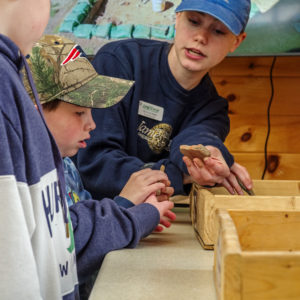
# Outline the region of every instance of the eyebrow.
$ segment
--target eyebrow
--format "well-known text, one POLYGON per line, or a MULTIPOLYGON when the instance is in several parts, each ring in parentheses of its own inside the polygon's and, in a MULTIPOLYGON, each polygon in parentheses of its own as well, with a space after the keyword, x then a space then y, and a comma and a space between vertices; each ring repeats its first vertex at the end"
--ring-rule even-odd
POLYGON ((208 16, 212 18, 213 19, 213 23, 218 24, 224 27, 224 31, 225 29, 225 28, 229 30, 225 24, 221 21, 213 16, 209 14, 204 12, 192 11, 187 11, 185 12, 191 13, 195 13, 203 17, 208 16))
POLYGON ((222 24, 223 24, 220 20, 209 14, 204 12, 192 11, 188 11, 191 13, 196 13, 202 16, 206 16, 207 15, 214 19, 214 21, 218 22, 222 24))

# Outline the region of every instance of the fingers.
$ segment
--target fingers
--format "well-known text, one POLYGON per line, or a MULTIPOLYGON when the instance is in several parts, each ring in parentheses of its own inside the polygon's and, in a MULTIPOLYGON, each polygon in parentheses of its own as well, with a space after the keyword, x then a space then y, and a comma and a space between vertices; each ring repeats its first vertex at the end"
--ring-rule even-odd
POLYGON ((243 191, 240 185, 237 180, 236 176, 232 173, 227 177, 222 184, 231 194, 235 194, 235 192, 240 195, 244 195, 243 191))
POLYGON ((248 172, 246 168, 237 163, 234 163, 230 169, 240 180, 245 186, 248 190, 251 190, 253 187, 253 183, 249 173, 248 172))
POLYGON ((162 226, 158 225, 157 225, 154 231, 155 232, 162 232, 164 228, 162 226))
POLYGON ((163 226, 167 228, 171 226, 171 221, 175 220, 176 218, 176 214, 172 211, 170 210, 174 207, 174 203, 170 201, 166 201, 158 202, 156 197, 155 194, 151 194, 146 201, 148 203, 156 207, 159 212, 160 216, 160 225, 159 225, 155 228, 154 232, 160 232, 163 230, 163 226))
POLYGON ((221 152, 217 147, 211 146, 207 145, 209 146, 206 146, 211 153, 211 156, 204 159, 206 165, 212 167, 216 174, 217 174, 220 176, 225 177, 229 176, 230 172, 229 168, 221 152))
MULTIPOLYGON (((192 178, 193 181, 201 185, 207 185, 214 186, 212 185, 223 183, 224 179, 230 175, 230 170, 219 149, 215 147, 211 146, 207 146, 213 156, 204 158, 203 160, 199 158, 195 158, 192 160, 185 156, 183 156, 183 160, 187 167, 189 174, 192 178)), ((227 186, 228 188, 228 182, 226 182, 227 186)))
POLYGON ((244 186, 243 182, 235 175, 232 172, 231 174, 227 179, 226 178, 222 184, 231 194, 234 194, 235 192, 239 195, 243 195, 245 194, 244 191, 248 194, 250 195, 254 195, 253 191, 244 186))
POLYGON ((175 188, 171 187, 166 186, 166 187, 162 189, 162 193, 166 194, 167 195, 169 196, 167 197, 171 197, 174 193, 174 189, 175 188))
POLYGON ((187 156, 183 156, 182 160, 183 160, 187 167, 188 168, 192 167, 192 162, 187 156))
POLYGON ((164 229, 164 227, 169 228, 171 226, 171 222, 168 221, 164 219, 161 219, 160 221, 160 225, 157 225, 154 231, 155 232, 162 232, 164 229))
POLYGON ((202 173, 203 178, 209 182, 210 180, 214 186, 215 183, 221 183, 224 178, 223 174, 221 173, 226 173, 227 165, 225 167, 217 160, 213 158, 206 158, 202 161, 196 157, 195 161, 195 165, 196 163, 198 167, 201 163, 201 167, 199 168, 202 173))
POLYGON ((162 201, 168 200, 170 196, 174 193, 174 188, 170 186, 171 184, 168 178, 167 174, 162 171, 158 170, 147 169, 143 169, 132 174, 120 193, 120 197, 121 196, 129 200, 136 205, 145 202, 151 194, 159 192, 158 200, 155 197, 155 201, 162 201))
POLYGON ((221 184, 228 190, 230 194, 235 194, 244 195, 243 188, 248 194, 253 195, 252 187, 253 185, 251 178, 246 168, 238 164, 239 163, 234 163, 230 169, 229 168, 219 149, 213 146, 207 146, 207 148, 210 152, 211 156, 203 159, 195 158, 192 160, 185 156, 183 156, 183 160, 186 165, 189 175, 190 176, 183 176, 184 183, 190 183, 195 182, 201 185, 208 185, 212 186, 216 184, 221 184))
POLYGON ((165 216, 169 217, 169 215, 172 215, 168 212, 170 211, 171 213, 171 209, 174 207, 174 203, 171 201, 165 201, 161 202, 162 204, 163 206, 164 204, 164 210, 163 215, 168 214, 165 216))
POLYGON ((169 200, 169 199, 174 193, 174 188, 172 187, 165 187, 160 190, 162 192, 158 195, 159 194, 156 194, 158 201, 164 201, 169 200))
POLYGON ((171 226, 171 222, 166 219, 162 218, 160 220, 160 224, 165 227, 168 228, 171 226))
POLYGON ((230 169, 230 175, 226 178, 223 180, 222 185, 228 190, 230 194, 234 194, 236 193, 239 195, 244 195, 244 191, 245 191, 250 195, 254 195, 253 191, 252 190, 252 186, 253 184, 250 176, 246 168, 242 166, 237 163, 234 163, 230 169))
POLYGON ((230 170, 225 160, 212 157, 209 157, 204 159, 205 166, 209 169, 212 175, 216 175, 219 177, 224 177, 222 178, 229 176, 230 172, 230 170))
MULTIPOLYGON (((152 184, 147 186, 144 186, 145 193, 149 195, 150 194, 154 192, 160 191, 165 188, 165 184, 162 182, 156 182, 152 184)), ((157 197, 158 196, 162 193, 157 193, 157 197)))
POLYGON ((198 159, 200 158, 195 158, 193 161, 197 168, 200 169, 204 168, 205 166, 202 160, 198 159))
MULTIPOLYGON (((193 161, 191 161, 188 157, 184 156, 183 159, 187 167, 189 174, 192 178, 194 182, 196 182, 201 185, 215 185, 215 183, 219 183, 223 181, 224 178, 222 176, 218 176, 212 167, 206 165, 206 160, 205 162, 197 158, 193 159, 193 161)), ((228 169, 227 165, 226 166, 228 169)))
POLYGON ((235 194, 235 190, 234 189, 231 185, 226 178, 225 178, 223 182, 222 181, 222 186, 223 186, 227 189, 229 193, 233 195, 235 194))
POLYGON ((163 227, 169 228, 171 226, 171 222, 169 221, 174 221, 176 218, 176 214, 170 210, 168 210, 164 215, 164 217, 160 219, 160 225, 165 226, 163 227), (168 219, 164 218, 167 217, 168 219))
MULTIPOLYGON (((162 197, 162 201, 168 199, 173 192, 173 188, 164 190, 164 188, 169 187, 171 184, 168 178, 167 174, 162 171, 158 170, 147 169, 143 169, 132 174, 127 184, 127 188, 125 190, 125 195, 128 195, 128 190, 134 203, 140 202, 141 201, 150 194, 157 191, 157 197, 164 193, 168 196, 166 197, 162 197), (133 197, 132 194, 134 191, 135 195, 133 197), (137 196, 137 191, 140 196, 137 196), (134 200, 137 198, 139 200, 134 200)), ((122 197, 124 193, 123 191, 122 197)))
POLYGON ((134 181, 142 185, 149 185, 158 181, 164 181, 168 182, 168 178, 167 174, 161 171, 157 170, 147 169, 143 169, 132 174, 130 178, 130 180, 134 181))
POLYGON ((159 196, 156 194, 157 201, 160 202, 165 201, 169 201, 171 196, 172 195, 161 193, 159 196))
POLYGON ((173 211, 169 210, 163 215, 168 218, 172 221, 174 221, 176 219, 176 215, 173 211))
POLYGON ((156 193, 157 200, 160 202, 164 201, 168 201, 169 200, 169 196, 165 194, 163 194, 157 195, 156 193))

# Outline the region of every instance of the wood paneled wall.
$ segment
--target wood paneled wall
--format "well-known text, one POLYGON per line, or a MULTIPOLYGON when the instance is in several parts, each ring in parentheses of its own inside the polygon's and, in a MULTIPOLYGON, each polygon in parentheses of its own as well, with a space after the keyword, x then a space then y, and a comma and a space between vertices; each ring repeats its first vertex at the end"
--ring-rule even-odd
MULTIPOLYGON (((231 129, 225 143, 234 156, 236 161, 246 167, 253 179, 261 179, 265 164, 264 150, 267 133, 267 112, 271 94, 271 88, 270 71, 274 57, 228 57, 210 72, 212 78, 220 95, 228 99, 231 124, 231 129)), ((270 119, 271 129, 268 144, 268 161, 265 179, 277 179, 300 180, 300 56, 276 57, 273 72, 273 77, 274 94, 270 111, 270 119)))

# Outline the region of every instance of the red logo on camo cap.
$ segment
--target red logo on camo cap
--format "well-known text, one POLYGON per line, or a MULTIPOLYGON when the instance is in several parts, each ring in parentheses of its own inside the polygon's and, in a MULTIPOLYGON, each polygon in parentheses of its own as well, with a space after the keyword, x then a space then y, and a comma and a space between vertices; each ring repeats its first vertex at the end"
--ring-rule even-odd
POLYGON ((61 64, 62 65, 64 65, 71 61, 73 61, 80 57, 85 57, 86 59, 86 55, 80 46, 76 44, 71 50, 66 58, 61 64))

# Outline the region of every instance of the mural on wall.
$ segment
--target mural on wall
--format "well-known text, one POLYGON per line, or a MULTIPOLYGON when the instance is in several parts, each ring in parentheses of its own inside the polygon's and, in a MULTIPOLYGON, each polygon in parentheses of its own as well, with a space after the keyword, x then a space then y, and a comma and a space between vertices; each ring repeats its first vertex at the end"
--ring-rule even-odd
POLYGON ((291 55, 295 54, 300 55, 300 0, 252 0, 250 19, 246 29, 247 37, 245 40, 237 50, 235 55, 291 55))
MULTIPOLYGON (((143 38, 164 40, 172 42, 174 35, 175 9, 181 0, 51 0, 51 17, 46 32, 64 35, 78 42, 88 54, 93 55, 104 44, 113 40, 127 38, 143 38)), ((246 31, 248 36, 234 55, 291 55, 295 54, 300 55, 300 0, 252 0, 250 19, 246 31)))

